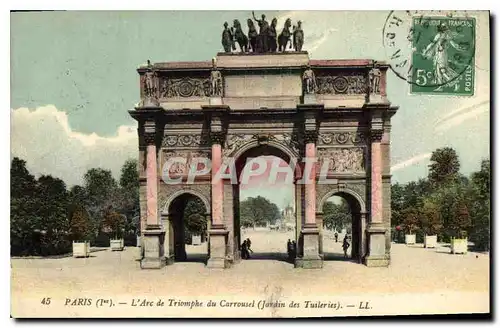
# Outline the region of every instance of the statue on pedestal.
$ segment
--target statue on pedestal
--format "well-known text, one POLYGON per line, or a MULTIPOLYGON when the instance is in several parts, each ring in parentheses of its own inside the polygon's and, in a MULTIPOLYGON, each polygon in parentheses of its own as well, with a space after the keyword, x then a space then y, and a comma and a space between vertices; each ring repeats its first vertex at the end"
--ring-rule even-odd
POLYGON ((305 94, 314 94, 316 90, 316 84, 315 75, 309 65, 308 65, 306 70, 304 71, 303 76, 303 82, 304 90, 305 94))
POLYGON ((233 48, 234 51, 235 47, 233 39, 233 35, 232 31, 228 28, 228 24, 226 21, 224 24, 224 29, 222 33, 222 37, 221 42, 226 53, 230 53, 233 48))
POLYGON ((210 80, 211 84, 210 92, 210 96, 215 97, 221 97, 222 95, 222 78, 221 71, 217 70, 215 58, 212 61, 212 68, 210 80))
POLYGON ((263 13, 261 16, 261 20, 258 20, 255 16, 254 12, 252 10, 252 14, 254 19, 258 24, 260 29, 259 28, 259 33, 257 41, 257 47, 258 51, 256 52, 267 52, 269 51, 268 38, 268 33, 269 25, 267 21, 265 19, 266 17, 263 13))
POLYGON ((301 27, 301 21, 298 21, 297 23, 297 27, 294 27, 293 32, 293 46, 296 52, 297 51, 302 51, 302 48, 304 40, 304 36, 303 31, 301 27))
POLYGON ((271 52, 276 52, 277 48, 277 33, 276 31, 277 19, 275 18, 274 17, 268 30, 268 43, 269 49, 267 49, 271 52))
POLYGON ((257 52, 257 45, 258 33, 255 27, 254 23, 252 19, 248 19, 247 22, 248 29, 248 33, 249 45, 252 51, 253 52, 257 52))

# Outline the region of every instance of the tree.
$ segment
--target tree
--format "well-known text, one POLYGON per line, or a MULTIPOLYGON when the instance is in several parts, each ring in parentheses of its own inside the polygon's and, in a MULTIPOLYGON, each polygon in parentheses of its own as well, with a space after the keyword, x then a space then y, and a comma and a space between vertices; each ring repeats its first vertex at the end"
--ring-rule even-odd
POLYGON ((350 226, 352 220, 352 216, 350 212, 349 207, 346 201, 341 197, 341 204, 335 204, 334 202, 328 201, 324 204, 323 209, 323 222, 328 229, 333 229, 339 231, 350 226))
POLYGON ((240 207, 240 221, 242 226, 247 227, 254 227, 259 225, 274 224, 280 218, 281 214, 279 209, 276 204, 263 197, 259 196, 255 198, 250 197, 241 202, 240 207))
POLYGON ((112 175, 111 171, 98 168, 92 168, 85 173, 84 178, 84 185, 86 197, 85 200, 85 206, 91 217, 92 229, 96 235, 99 230, 100 224, 105 214, 105 211, 111 206, 116 206, 117 199, 120 195, 117 191, 117 185, 112 175))
POLYGON ((416 208, 412 207, 407 207, 409 208, 404 209, 402 213, 404 229, 407 234, 413 234, 418 227, 419 218, 419 212, 416 208))
POLYGON ((441 219, 439 206, 434 202, 428 198, 424 200, 422 209, 420 211, 420 225, 426 235, 437 235, 442 227, 442 223, 441 219))
POLYGON ((68 251, 70 246, 68 238, 69 234, 69 222, 67 214, 68 206, 68 194, 65 183, 61 179, 55 178, 49 175, 43 175, 38 179, 37 190, 40 205, 36 212, 40 218, 41 232, 41 245, 42 255, 57 254, 65 250, 68 251))
POLYGON ((204 234, 207 229, 207 220, 205 216, 206 211, 204 203, 197 197, 190 197, 187 201, 183 213, 183 217, 185 221, 185 228, 187 232, 191 234, 200 235, 204 234))
POLYGON ((471 176, 470 192, 472 193, 472 199, 474 200, 471 205, 471 229, 470 238, 477 250, 490 250, 490 183, 490 159, 482 160, 480 171, 474 172, 471 176))
POLYGON ((430 159, 431 163, 429 166, 429 173, 428 177, 430 182, 435 186, 442 186, 442 185, 457 179, 459 177, 460 163, 456 151, 452 148, 448 147, 444 147, 436 150, 433 152, 430 159))
POLYGON ((404 195, 405 191, 405 187, 397 183, 391 186, 391 225, 396 226, 400 225, 402 222, 402 218, 401 213, 405 206, 405 199, 404 195))
POLYGON ((71 237, 73 241, 84 241, 88 240, 91 236, 91 224, 89 216, 87 212, 83 206, 79 205, 74 207, 74 209, 70 218, 71 237))
POLYGON ((119 239, 123 238, 124 231, 126 223, 126 217, 114 210, 110 206, 105 212, 103 219, 102 226, 102 230, 107 233, 111 235, 115 239, 119 239))
POLYGON ((35 241, 40 237, 35 234, 35 229, 41 230, 40 219, 35 210, 39 207, 39 200, 36 196, 36 187, 37 183, 35 177, 31 175, 26 167, 26 161, 20 159, 16 157, 11 161, 11 186, 10 225, 11 255, 26 255, 39 253, 39 244, 35 241))
POLYGON ((126 215, 127 219, 125 230, 128 232, 132 232, 136 233, 137 227, 133 219, 140 215, 139 192, 139 177, 137 165, 137 160, 129 159, 124 164, 121 169, 121 173, 119 182, 120 186, 117 197, 119 211, 125 215, 126 215))

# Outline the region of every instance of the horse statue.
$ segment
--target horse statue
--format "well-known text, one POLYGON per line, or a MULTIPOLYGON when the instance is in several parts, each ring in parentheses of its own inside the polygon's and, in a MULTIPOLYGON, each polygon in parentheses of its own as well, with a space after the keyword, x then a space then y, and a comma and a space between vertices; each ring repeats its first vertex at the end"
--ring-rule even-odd
POLYGON ((257 47, 257 43, 258 33, 252 19, 248 19, 247 22, 248 29, 248 33, 249 45, 253 53, 254 52, 258 52, 257 47))
POLYGON ((240 24, 239 20, 235 19, 233 22, 233 26, 235 31, 234 33, 234 37, 236 41, 240 47, 241 52, 248 52, 248 37, 244 34, 240 24))
MULTIPOLYGON (((286 50, 287 43, 290 41, 291 32, 290 31, 291 24, 291 20, 289 17, 285 22, 284 27, 281 33, 278 37, 278 51, 283 52, 286 50)), ((292 44, 290 42, 290 49, 292 44)))
POLYGON ((276 41, 277 34, 276 30, 277 20, 278 19, 274 18, 273 19, 270 26, 268 30, 268 45, 269 49, 267 49, 271 52, 276 52, 277 48, 277 39, 276 41))

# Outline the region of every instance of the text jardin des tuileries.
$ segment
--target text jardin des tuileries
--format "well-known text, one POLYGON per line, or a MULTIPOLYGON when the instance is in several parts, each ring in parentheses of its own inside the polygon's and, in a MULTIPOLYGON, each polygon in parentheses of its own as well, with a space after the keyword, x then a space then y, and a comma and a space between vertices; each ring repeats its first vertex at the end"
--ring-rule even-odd
POLYGON ((237 301, 230 301, 226 300, 214 301, 213 300, 203 301, 198 300, 186 301, 174 299, 163 300, 161 299, 155 302, 144 299, 134 299, 131 305, 141 307, 167 306, 168 307, 180 307, 193 309, 194 308, 208 307, 231 308, 256 308, 262 310, 268 308, 283 308, 287 307, 292 308, 324 308, 339 309, 343 306, 339 302, 311 301, 307 300, 302 302, 291 301, 285 302, 277 300, 273 301, 265 300, 237 301))

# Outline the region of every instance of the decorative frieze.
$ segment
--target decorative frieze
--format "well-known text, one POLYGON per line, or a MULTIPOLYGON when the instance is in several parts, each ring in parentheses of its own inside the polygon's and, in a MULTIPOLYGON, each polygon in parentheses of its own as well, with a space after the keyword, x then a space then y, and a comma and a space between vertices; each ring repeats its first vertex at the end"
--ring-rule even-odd
POLYGON ((326 161, 328 164, 328 172, 333 174, 338 173, 359 173, 365 171, 365 148, 357 147, 351 147, 349 148, 335 148, 319 149, 317 155, 320 160, 320 167, 321 169, 326 161))
POLYGON ((318 146, 331 145, 357 145, 366 144, 367 134, 364 132, 349 131, 351 132, 324 132, 319 134, 318 141, 318 146))
POLYGON ((162 77, 160 80, 160 98, 175 98, 180 97, 184 98, 195 97, 208 97, 211 95, 212 85, 210 78, 193 78, 189 77, 181 78, 174 78, 162 77))
MULTIPOLYGON (((168 173, 175 176, 180 175, 186 175, 189 171, 194 163, 193 162, 194 159, 203 159, 197 161, 198 165, 197 170, 203 169, 203 163, 199 163, 205 160, 208 162, 210 155, 208 152, 198 151, 164 151, 162 165, 164 165, 170 161, 169 169, 168 173)), ((167 172, 161 172, 164 174, 167 172)))
POLYGON ((168 135, 163 138, 162 145, 163 148, 180 147, 198 147, 205 144, 207 142, 203 139, 202 139, 201 135, 168 135))
POLYGON ((316 93, 319 94, 366 94, 367 83, 367 79, 364 75, 357 73, 346 74, 338 75, 318 76, 316 77, 317 89, 316 93))
POLYGON ((298 139, 296 135, 291 133, 280 133, 278 134, 238 134, 228 135, 225 142, 223 150, 223 157, 228 157, 232 155, 239 149, 246 144, 252 141, 265 142, 275 142, 281 144, 287 148, 299 155, 301 146, 298 139))

